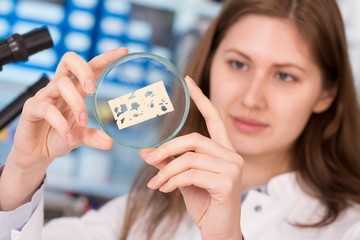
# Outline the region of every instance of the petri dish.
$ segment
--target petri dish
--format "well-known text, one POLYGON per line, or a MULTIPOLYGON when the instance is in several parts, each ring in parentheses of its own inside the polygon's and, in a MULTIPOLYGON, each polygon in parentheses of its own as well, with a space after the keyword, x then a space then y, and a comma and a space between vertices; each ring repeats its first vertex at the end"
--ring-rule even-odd
POLYGON ((156 55, 142 52, 128 54, 117 59, 107 66, 100 75, 96 82, 96 90, 93 96, 93 106, 94 114, 101 128, 117 143, 124 146, 132 148, 149 148, 156 147, 176 136, 183 126, 187 117, 190 105, 190 98, 188 88, 183 76, 176 66, 166 59, 156 55))

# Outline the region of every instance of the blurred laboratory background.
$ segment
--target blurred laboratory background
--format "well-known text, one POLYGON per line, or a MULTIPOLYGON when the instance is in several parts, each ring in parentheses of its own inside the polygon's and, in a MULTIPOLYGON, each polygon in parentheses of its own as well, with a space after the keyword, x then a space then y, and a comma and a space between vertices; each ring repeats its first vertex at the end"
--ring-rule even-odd
MULTIPOLYGON (((55 47, 34 54, 25 62, 6 64, 0 72, 0 112, 29 87, 37 81, 44 75, 51 79, 57 64, 65 52, 74 51, 87 60, 103 52, 118 47, 128 47, 130 52, 149 52, 163 57, 174 63, 182 71, 193 46, 197 40, 220 10, 222 1, 207 0, 48 0, 0 0, 0 40, 5 39, 15 33, 23 34, 40 27, 44 26, 48 28, 55 47)), ((141 163, 136 150, 116 144, 110 151, 101 151, 85 147, 80 147, 65 157, 55 160, 48 171, 46 186, 45 216, 47 220, 58 216, 80 215, 90 208, 97 208, 109 199, 127 192, 129 188, 135 172, 141 163)), ((351 59, 358 89, 360 90, 360 14, 360 0, 338 0, 345 21, 351 59)), ((0 164, 4 162, 11 146, 17 122, 17 117, 5 127, 0 130, 0 164)), ((90 126, 99 127, 90 109, 90 126)))

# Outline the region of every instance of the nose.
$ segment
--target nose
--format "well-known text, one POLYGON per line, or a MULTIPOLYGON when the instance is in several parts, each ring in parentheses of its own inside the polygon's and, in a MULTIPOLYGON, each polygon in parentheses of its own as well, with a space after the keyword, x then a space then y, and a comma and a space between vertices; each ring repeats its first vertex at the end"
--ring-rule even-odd
POLYGON ((242 103, 243 106, 250 109, 261 109, 265 107, 266 105, 266 97, 265 95, 266 81, 264 81, 264 77, 260 76, 255 76, 252 78, 247 80, 247 84, 243 90, 242 103))

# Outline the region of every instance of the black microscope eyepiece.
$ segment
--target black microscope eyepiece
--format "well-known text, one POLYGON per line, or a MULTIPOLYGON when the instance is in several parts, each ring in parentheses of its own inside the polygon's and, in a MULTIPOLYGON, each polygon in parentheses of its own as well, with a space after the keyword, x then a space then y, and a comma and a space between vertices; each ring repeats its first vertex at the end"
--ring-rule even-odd
POLYGON ((13 62, 19 62, 28 60, 29 56, 45 49, 53 47, 53 42, 47 27, 44 26, 33 30, 22 35, 16 33, 9 37, 5 39, 0 41, 0 71, 3 65, 13 62))

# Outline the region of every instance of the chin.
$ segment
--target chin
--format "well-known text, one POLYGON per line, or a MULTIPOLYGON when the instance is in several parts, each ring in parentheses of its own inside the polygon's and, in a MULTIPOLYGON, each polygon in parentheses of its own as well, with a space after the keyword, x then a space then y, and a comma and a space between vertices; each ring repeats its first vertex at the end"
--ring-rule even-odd
POLYGON ((231 137, 230 135, 230 139, 234 146, 237 152, 238 153, 243 157, 248 156, 252 156, 261 155, 265 152, 265 148, 264 148, 266 144, 263 139, 260 142, 259 139, 252 138, 240 136, 236 136, 231 137))

